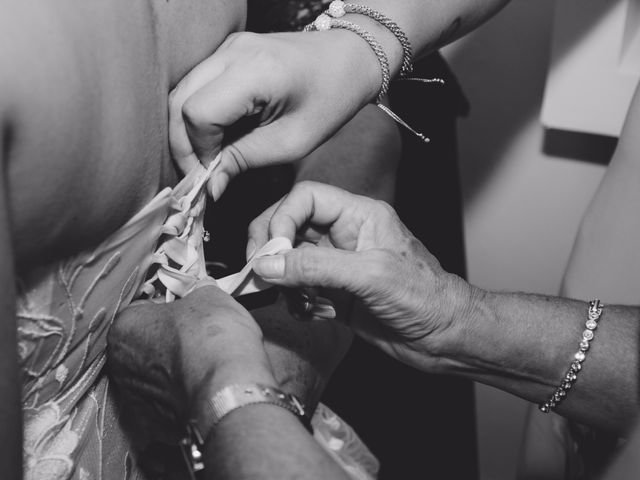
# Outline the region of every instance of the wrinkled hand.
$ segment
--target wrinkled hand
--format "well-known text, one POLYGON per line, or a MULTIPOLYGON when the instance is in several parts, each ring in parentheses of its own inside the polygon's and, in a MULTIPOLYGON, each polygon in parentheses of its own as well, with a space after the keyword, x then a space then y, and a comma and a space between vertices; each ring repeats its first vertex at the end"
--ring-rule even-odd
POLYGON ((280 236, 325 246, 297 248, 285 254, 257 260, 253 270, 271 283, 287 286, 317 286, 343 289, 355 295, 376 319, 377 323, 358 321, 351 326, 358 334, 396 358, 419 368, 432 371, 437 367, 436 356, 454 320, 469 300, 470 288, 462 279, 444 271, 438 262, 406 228, 388 204, 346 192, 335 187, 311 182, 297 184, 283 200, 266 211, 252 223, 249 230, 250 240, 259 247, 271 237, 280 236))
POLYGON ((122 400, 124 418, 134 430, 133 434, 140 445, 147 445, 151 440, 172 444, 185 434, 183 428, 188 418, 196 396, 204 390, 215 390, 231 383, 260 382, 273 384, 270 367, 262 342, 262 332, 251 316, 242 306, 221 290, 212 286, 203 286, 176 302, 159 304, 148 301, 135 302, 119 314, 110 330, 108 340, 108 363, 110 376, 115 382, 122 400))
MULTIPOLYGON (((294 394, 302 401, 309 412, 313 412, 333 372, 346 353, 351 343, 353 332, 341 321, 332 319, 319 321, 301 319, 304 315, 292 314, 290 308, 291 302, 280 295, 279 299, 273 304, 250 311, 263 330, 265 348, 278 383, 283 390, 294 394)), ((339 304, 335 306, 338 313, 344 310, 339 304)))
POLYGON ((221 165, 209 183, 209 192, 217 199, 232 177, 249 168, 298 160, 310 152, 335 132, 378 93, 380 73, 376 58, 365 43, 351 32, 334 30, 329 32, 264 34, 238 33, 231 35, 211 56, 196 67, 181 81, 170 95, 169 106, 170 114, 169 133, 172 156, 182 170, 187 173, 198 161, 207 166, 222 149, 221 165), (227 128, 235 124, 239 133, 227 128))

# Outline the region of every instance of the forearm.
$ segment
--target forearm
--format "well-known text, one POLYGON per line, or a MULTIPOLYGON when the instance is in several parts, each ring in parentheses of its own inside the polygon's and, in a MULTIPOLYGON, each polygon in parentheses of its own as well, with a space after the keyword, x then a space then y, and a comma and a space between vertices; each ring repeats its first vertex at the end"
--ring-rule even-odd
POLYGON ((232 412, 216 426, 206 445, 205 458, 206 470, 212 474, 206 477, 217 480, 231 479, 235 480, 264 478, 269 479, 345 479, 349 478, 344 471, 319 445, 292 414, 279 407, 270 405, 251 405, 232 412))
MULTIPOLYGON (((452 347, 445 355, 445 371, 458 374, 512 393, 535 403, 540 403, 548 399, 559 385, 578 350, 587 317, 588 303, 554 297, 515 293, 494 293, 477 290, 463 320, 457 322, 452 347)), ((577 380, 557 410, 560 414, 589 425, 624 434, 638 410, 638 341, 640 312, 638 308, 606 305, 577 380)))
MULTIPOLYGON (((205 445, 204 458, 206 478, 218 480, 235 480, 265 478, 294 479, 348 478, 345 473, 325 451, 317 443, 294 414, 278 406, 266 404, 255 404, 245 406, 232 411, 223 417, 221 421, 212 428, 205 445)), ((231 384, 258 383, 279 387, 272 372, 267 368, 241 368, 235 363, 227 368, 218 369, 199 395, 195 405, 195 412, 203 408, 203 401, 212 396, 221 389, 231 384)))
MULTIPOLYGON (((354 0, 354 3, 364 4, 383 13, 397 23, 407 35, 412 45, 415 57, 427 54, 461 37, 476 28, 507 4, 509 0, 354 0)), ((391 33, 379 24, 367 18, 358 18, 358 22, 376 36, 385 49, 390 61, 392 72, 398 73, 402 60, 402 50, 399 43, 391 33)))

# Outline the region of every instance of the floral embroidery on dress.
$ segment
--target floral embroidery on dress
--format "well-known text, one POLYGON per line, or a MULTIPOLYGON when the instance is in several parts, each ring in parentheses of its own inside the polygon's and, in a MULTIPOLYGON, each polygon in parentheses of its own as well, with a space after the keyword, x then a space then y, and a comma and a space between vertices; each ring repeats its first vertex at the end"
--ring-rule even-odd
POLYGON ((25 475, 25 480, 63 480, 70 477, 73 467, 72 455, 78 445, 79 437, 77 433, 72 430, 68 415, 63 415, 56 403, 52 402, 39 408, 26 425, 24 433, 25 475))
MULTIPOLYGON (((40 267, 19 280, 16 313, 18 328, 18 352, 23 375, 24 447, 24 475, 27 480, 102 479, 103 460, 108 457, 125 457, 128 448, 113 412, 105 418, 105 406, 110 395, 104 370, 107 331, 118 311, 130 302, 142 280, 142 271, 150 262, 148 258, 158 238, 161 225, 167 211, 170 189, 162 192, 136 216, 96 248, 56 264, 40 267), (114 447, 108 451, 103 450, 104 440, 114 447)), ((125 478, 124 467, 106 472, 106 479, 125 478)))
MULTIPOLYGON (((173 189, 164 189, 139 213, 95 250, 33 273, 32 277, 21 282, 17 311, 20 360, 25 378, 23 393, 24 425, 24 467, 26 480, 117 479, 141 478, 141 474, 119 424, 104 370, 106 359, 106 333, 116 314, 134 298, 145 297, 160 301, 172 301, 187 294, 194 286, 216 281, 207 275, 202 248, 204 230, 202 220, 206 199, 203 187, 216 165, 214 161, 207 171, 199 165, 173 189)), ((317 439, 356 480, 375 477, 377 470, 376 460, 349 427, 325 407, 321 406, 313 419, 317 439)), ((244 270, 221 281, 222 286, 238 293, 260 287, 240 280, 247 274, 244 270)), ((291 245, 275 239, 265 246, 276 252, 291 245)))

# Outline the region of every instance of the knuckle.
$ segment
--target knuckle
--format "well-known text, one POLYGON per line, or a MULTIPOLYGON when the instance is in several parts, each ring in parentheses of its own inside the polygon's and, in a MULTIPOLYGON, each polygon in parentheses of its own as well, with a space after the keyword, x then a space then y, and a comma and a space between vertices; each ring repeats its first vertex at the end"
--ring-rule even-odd
POLYGON ((248 237, 253 238, 257 237, 265 232, 268 226, 268 221, 265 217, 265 212, 252 221, 251 222, 248 227, 247 230, 248 237))
POLYGON ((388 280, 396 262, 393 254, 387 250, 377 249, 367 251, 364 259, 365 265, 363 271, 369 282, 373 283, 377 283, 388 280))
POLYGON ((188 94, 189 90, 188 83, 189 78, 187 76, 173 88, 169 94, 168 100, 168 104, 169 112, 170 116, 178 116, 181 114, 183 105, 188 98, 188 94))
POLYGON ((185 101, 181 108, 182 115, 186 123, 191 126, 198 127, 203 125, 207 123, 206 116, 207 113, 200 102, 195 101, 191 98, 185 101))
POLYGON ((226 38, 224 44, 227 46, 233 45, 233 44, 238 42, 243 36, 245 34, 249 32, 231 32, 226 38))
POLYGON ((229 144, 226 148, 227 156, 228 160, 234 165, 237 172, 242 172, 248 170, 251 166, 251 164, 243 152, 237 145, 233 144, 229 144))
POLYGON ((257 44, 259 37, 258 35, 252 32, 245 32, 233 32, 227 36, 223 45, 223 48, 236 47, 243 47, 255 44, 257 44))
POLYGON ((289 195, 296 197, 299 195, 309 193, 314 191, 317 187, 318 183, 310 180, 307 180, 296 183, 291 190, 289 195))
POLYGON ((394 217, 396 216, 396 212, 394 208, 388 203, 382 200, 375 200, 375 207, 382 215, 390 217, 394 217))
POLYGON ((299 252, 303 254, 296 256, 296 260, 294 263, 294 274, 300 277, 301 280, 308 282, 321 282, 324 278, 322 271, 321 264, 315 255, 310 255, 309 252, 299 252))
POLYGON ((252 237, 256 233, 261 230, 261 228, 263 224, 262 215, 261 215, 250 222, 247 228, 247 231, 248 237, 252 237))
POLYGON ((179 104, 178 102, 181 100, 180 89, 181 91, 180 84, 170 91, 168 99, 169 109, 170 111, 174 111, 179 104))
POLYGON ((282 52, 275 48, 272 40, 267 39, 260 35, 252 32, 237 32, 228 36, 219 50, 229 50, 229 53, 236 61, 241 58, 242 62, 234 62, 236 66, 240 66, 246 71, 259 71, 256 67, 267 67, 270 69, 261 71, 262 75, 277 75, 281 76, 285 75, 281 69, 273 69, 274 66, 283 64, 282 52))

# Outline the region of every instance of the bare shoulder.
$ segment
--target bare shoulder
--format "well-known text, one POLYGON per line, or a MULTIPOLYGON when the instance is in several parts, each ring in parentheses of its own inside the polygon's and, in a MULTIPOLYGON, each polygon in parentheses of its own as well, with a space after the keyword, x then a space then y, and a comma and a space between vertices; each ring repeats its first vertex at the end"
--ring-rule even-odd
POLYGON ((19 263, 21 258, 51 257, 73 238, 73 248, 79 249, 98 242, 125 222, 163 187, 175 180, 167 146, 167 95, 176 78, 210 54, 229 33, 241 27, 244 14, 243 2, 196 0, 188 2, 115 0, 107 2, 89 2, 73 0, 15 2, 0 0, 0 113, 2 120, 2 142, 8 187, 8 208, 12 221, 13 239, 19 263))

